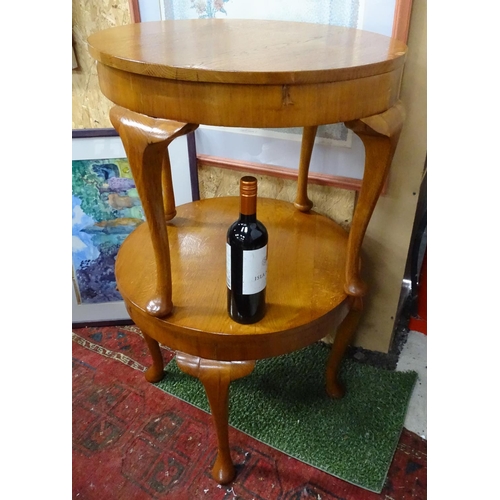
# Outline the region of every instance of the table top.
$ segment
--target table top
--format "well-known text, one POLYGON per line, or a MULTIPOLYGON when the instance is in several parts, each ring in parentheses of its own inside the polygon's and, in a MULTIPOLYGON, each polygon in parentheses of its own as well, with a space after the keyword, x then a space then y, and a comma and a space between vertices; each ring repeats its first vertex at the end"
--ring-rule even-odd
POLYGON ((184 81, 253 84, 290 84, 334 82, 363 78, 395 71, 403 65, 407 48, 405 44, 395 39, 374 33, 350 28, 320 24, 280 21, 221 19, 197 19, 193 20, 172 20, 138 23, 111 28, 91 35, 88 40, 90 53, 98 61, 107 66, 131 73, 184 81))

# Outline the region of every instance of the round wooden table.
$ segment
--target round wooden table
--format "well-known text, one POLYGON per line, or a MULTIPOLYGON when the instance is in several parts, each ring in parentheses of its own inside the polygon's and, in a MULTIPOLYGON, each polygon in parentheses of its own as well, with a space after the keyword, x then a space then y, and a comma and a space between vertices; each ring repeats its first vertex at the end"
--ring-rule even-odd
POLYGON ((337 379, 338 367, 357 325, 367 287, 360 276, 360 250, 365 231, 387 175, 404 119, 404 109, 398 98, 406 51, 404 43, 381 35, 343 27, 293 22, 207 19, 140 23, 112 28, 92 35, 88 40, 90 53, 97 61, 100 89, 115 105, 109 115, 122 140, 147 220, 126 239, 118 254, 116 268, 117 284, 133 321, 141 328, 154 362, 145 375, 149 381, 160 381, 164 369, 159 342, 177 351, 177 362, 182 370, 199 378, 205 386, 217 432, 219 452, 211 474, 222 484, 231 481, 235 474, 228 443, 228 387, 231 380, 250 374, 257 359, 288 353, 323 338, 334 327, 337 331, 327 367, 327 393, 340 398, 344 392, 337 379), (227 316, 225 300, 225 230, 238 215, 237 198, 202 200, 175 207, 168 146, 178 136, 194 131, 199 124, 235 127, 304 127, 295 203, 259 198, 257 213, 269 230, 268 308, 265 318, 255 325, 238 325, 227 316), (315 213, 307 196, 307 177, 317 126, 343 121, 364 143, 366 155, 364 175, 349 233, 328 218, 315 213))

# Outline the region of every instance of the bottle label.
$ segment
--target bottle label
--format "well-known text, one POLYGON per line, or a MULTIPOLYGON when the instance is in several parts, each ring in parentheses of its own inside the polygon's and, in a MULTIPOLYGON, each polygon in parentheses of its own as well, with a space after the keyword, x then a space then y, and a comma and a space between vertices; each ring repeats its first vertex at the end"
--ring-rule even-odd
MULTIPOLYGON (((256 250, 247 250, 243 251, 242 289, 243 295, 249 295, 257 293, 261 291, 266 287, 267 281, 267 244, 263 247, 256 250)), ((227 286, 231 290, 231 246, 226 242, 226 268, 227 286)))

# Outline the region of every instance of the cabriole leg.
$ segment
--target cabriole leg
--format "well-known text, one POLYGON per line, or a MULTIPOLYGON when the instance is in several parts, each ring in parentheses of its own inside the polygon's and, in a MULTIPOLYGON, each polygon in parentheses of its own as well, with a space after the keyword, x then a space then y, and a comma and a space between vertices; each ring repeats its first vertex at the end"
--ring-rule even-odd
POLYGON ((345 123, 347 127, 360 137, 365 147, 365 168, 360 192, 354 213, 348 240, 345 290, 348 295, 360 298, 366 294, 367 287, 360 275, 359 259, 361 247, 367 227, 388 175, 405 117, 405 113, 401 100, 396 105, 381 114, 345 123))
POLYGON ((389 172, 390 167, 404 121, 405 113, 401 100, 391 108, 380 114, 344 123, 346 126, 359 136, 365 146, 365 167, 362 184, 354 213, 348 240, 345 282, 344 287, 350 301, 350 310, 338 329, 327 365, 327 391, 330 396, 338 398, 344 396, 344 389, 338 381, 338 372, 341 361, 357 327, 362 309, 362 297, 367 293, 367 286, 360 276, 360 253, 362 244, 367 227, 389 172))
POLYGON ((313 202, 307 197, 308 173, 316 134, 318 126, 306 126, 303 130, 300 155, 296 198, 293 205, 299 210, 303 212, 307 212, 312 208, 313 202))
POLYGON ((145 377, 147 381, 152 383, 159 382, 164 376, 164 362, 159 343, 148 335, 143 332, 142 333, 152 357, 153 364, 149 367, 145 373, 145 377))
POLYGON ((254 370, 255 361, 237 361, 233 362, 209 360, 178 352, 176 358, 179 368, 184 372, 197 378, 203 383, 209 403, 216 430, 218 443, 218 451, 216 460, 212 469, 212 477, 221 484, 226 484, 232 481, 236 475, 236 471, 230 455, 228 431, 229 382, 248 375, 254 370))
POLYGON ((157 275, 156 289, 151 291, 151 297, 146 307, 148 314, 157 317, 163 317, 170 313, 173 308, 169 242, 165 221, 173 218, 175 214, 175 203, 168 150, 168 146, 175 138, 189 133, 196 129, 197 125, 162 119, 156 119, 116 106, 110 110, 110 120, 120 136, 126 153, 148 225, 155 256, 157 275))
POLYGON ((357 298, 355 299, 350 299, 350 308, 347 315, 339 326, 333 343, 327 363, 326 374, 326 390, 330 397, 337 398, 341 398, 345 395, 345 390, 338 380, 338 374, 341 362, 348 346, 351 342, 353 336, 358 324, 362 309, 362 299, 357 298))

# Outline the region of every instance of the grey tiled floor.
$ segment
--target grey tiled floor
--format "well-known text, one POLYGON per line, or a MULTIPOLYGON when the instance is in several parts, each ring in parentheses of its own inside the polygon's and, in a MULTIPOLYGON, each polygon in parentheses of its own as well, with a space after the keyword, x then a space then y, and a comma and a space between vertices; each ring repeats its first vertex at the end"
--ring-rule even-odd
POLYGON ((418 378, 410 401, 404 427, 426 439, 427 439, 427 336, 419 332, 414 331, 410 331, 406 342, 402 349, 396 369, 401 371, 408 370, 415 370, 418 374, 418 378))

